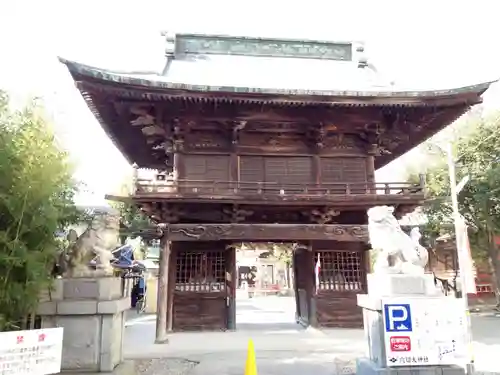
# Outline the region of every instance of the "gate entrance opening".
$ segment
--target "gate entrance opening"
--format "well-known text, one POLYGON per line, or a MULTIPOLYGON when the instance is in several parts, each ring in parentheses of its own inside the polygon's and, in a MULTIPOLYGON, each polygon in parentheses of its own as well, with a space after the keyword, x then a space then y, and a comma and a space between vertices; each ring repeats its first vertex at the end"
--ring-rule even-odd
POLYGON ((292 265, 293 254, 299 243, 267 242, 258 243, 246 242, 236 247, 236 257, 238 282, 235 301, 236 315, 236 330, 296 330, 300 328, 297 324, 294 284, 295 277, 292 265))

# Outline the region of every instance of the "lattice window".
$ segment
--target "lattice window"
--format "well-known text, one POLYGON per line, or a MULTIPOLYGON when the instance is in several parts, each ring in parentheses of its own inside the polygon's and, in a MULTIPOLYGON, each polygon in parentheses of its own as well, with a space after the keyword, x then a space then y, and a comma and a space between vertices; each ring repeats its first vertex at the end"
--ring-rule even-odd
POLYGON ((363 261, 364 257, 362 252, 344 251, 318 251, 315 255, 317 261, 319 255, 321 265, 319 275, 319 290, 350 291, 363 291, 365 286, 366 272, 363 261))
POLYGON ((190 251, 186 252, 180 252, 177 254, 176 269, 176 285, 175 289, 181 291, 210 292, 217 292, 225 290, 225 259, 223 251, 190 251))

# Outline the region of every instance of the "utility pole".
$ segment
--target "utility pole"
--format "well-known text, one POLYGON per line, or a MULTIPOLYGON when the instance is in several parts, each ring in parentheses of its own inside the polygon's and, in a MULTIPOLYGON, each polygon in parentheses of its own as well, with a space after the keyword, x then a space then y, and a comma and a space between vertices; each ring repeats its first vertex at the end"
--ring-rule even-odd
POLYGON ((456 176, 455 160, 453 153, 453 149, 450 141, 447 145, 446 152, 449 175, 454 226, 455 230, 455 239, 458 259, 461 284, 461 289, 462 299, 466 316, 466 336, 469 353, 466 369, 467 375, 473 374, 474 370, 474 363, 472 353, 472 339, 471 320, 467 294, 467 281, 466 272, 471 271, 466 269, 470 264, 466 261, 463 249, 464 234, 462 232, 464 229, 462 224, 463 220, 460 214, 458 203, 458 195, 468 181, 466 180, 462 180, 457 189, 456 176))

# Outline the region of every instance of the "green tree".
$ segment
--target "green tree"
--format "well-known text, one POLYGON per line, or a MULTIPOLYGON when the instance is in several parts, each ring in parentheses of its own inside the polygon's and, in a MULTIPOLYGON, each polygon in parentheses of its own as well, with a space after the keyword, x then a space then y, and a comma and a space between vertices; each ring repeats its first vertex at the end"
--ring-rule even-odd
MULTIPOLYGON (((457 182, 467 174, 470 179, 458 196, 460 211, 470 228, 469 233, 472 253, 476 260, 488 260, 494 275, 497 299, 500 293, 500 251, 499 246, 495 244, 495 236, 500 235, 500 115, 497 113, 489 117, 475 116, 473 123, 469 119, 467 128, 463 130, 462 135, 454 144, 457 161, 457 182)), ((427 201, 423 208, 428 220, 428 233, 435 236, 447 234, 453 234, 452 215, 448 169, 445 157, 435 143, 428 142, 424 145, 429 152, 428 165, 426 172, 426 185, 427 201)), ((414 173, 411 178, 416 178, 414 173)))
POLYGON ((292 287, 291 282, 291 272, 293 252, 298 244, 295 243, 272 243, 272 250, 276 258, 282 262, 285 266, 285 275, 288 289, 292 287))
POLYGON ((34 101, 20 110, 15 110, 10 107, 9 98, 5 92, 0 91, 0 331, 23 328, 23 319, 36 310, 40 294, 50 287, 52 279, 51 274, 60 244, 55 234, 78 219, 78 212, 73 202, 76 186, 71 177, 71 170, 66 153, 57 146, 53 133, 49 127, 42 108, 34 101))
POLYGON ((134 237, 134 233, 153 228, 154 224, 147 215, 146 215, 134 204, 130 198, 130 192, 132 189, 129 183, 123 183, 117 195, 121 198, 121 201, 110 201, 110 205, 119 211, 122 228, 120 238, 123 245, 127 237, 134 237))

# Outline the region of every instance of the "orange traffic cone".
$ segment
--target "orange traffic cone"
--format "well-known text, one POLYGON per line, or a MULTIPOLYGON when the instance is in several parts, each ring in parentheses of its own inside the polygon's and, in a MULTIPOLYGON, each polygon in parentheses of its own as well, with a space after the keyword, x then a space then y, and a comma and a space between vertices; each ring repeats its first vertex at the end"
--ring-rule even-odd
POLYGON ((244 375, 257 375, 257 370, 255 352, 253 341, 250 339, 248 343, 247 356, 246 362, 245 371, 244 375))

